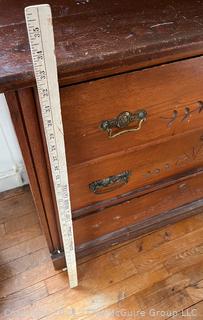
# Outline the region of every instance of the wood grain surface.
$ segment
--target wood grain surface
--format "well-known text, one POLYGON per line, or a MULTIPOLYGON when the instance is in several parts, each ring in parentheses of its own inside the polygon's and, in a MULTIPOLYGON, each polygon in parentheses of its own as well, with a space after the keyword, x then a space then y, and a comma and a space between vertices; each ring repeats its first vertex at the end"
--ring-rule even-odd
MULTIPOLYGON (((185 173, 193 168, 202 168, 203 163, 202 156, 203 152, 202 129, 173 137, 170 140, 148 146, 140 150, 134 149, 126 151, 124 150, 120 153, 111 154, 107 157, 96 159, 87 164, 87 163, 72 167, 69 169, 70 177, 70 187, 72 206, 74 210, 102 201, 116 197, 123 196, 137 188, 153 185, 155 183, 174 176, 174 181, 178 173, 185 173), (116 175, 127 170, 131 172, 128 183, 127 183, 112 191, 101 194, 96 194, 91 190, 89 188, 89 184, 98 180, 108 178, 109 176, 116 175)), ((150 192, 150 187, 147 191, 150 192)))
POLYGON ((42 139, 39 125, 37 112, 32 89, 28 88, 19 92, 7 92, 6 95, 12 119, 17 135, 27 170, 32 192, 39 216, 41 224, 45 233, 50 251, 53 250, 61 245, 60 239, 60 235, 57 229, 57 216, 53 201, 47 167, 42 139))
MULTIPOLYGON (((100 250, 100 244, 105 245, 112 244, 117 231, 121 240, 130 239, 130 236, 176 220, 189 214, 185 207, 196 210, 201 200, 203 138, 201 125, 202 121, 202 72, 203 34, 201 28, 203 21, 203 5, 199 0, 189 1, 159 0, 146 1, 121 0, 115 1, 83 0, 57 1, 53 0, 50 4, 52 8, 57 60, 62 101, 62 109, 69 166, 72 207, 75 220, 78 255, 82 255, 90 249, 85 244, 96 241, 91 245, 100 250), (140 108, 147 108, 148 118, 140 132, 120 137, 112 141, 99 129, 100 121, 117 117, 120 112, 128 110, 133 112, 140 108), (89 190, 89 183, 117 174, 129 169, 132 173, 128 183, 116 191, 98 196, 89 190), (102 233, 97 219, 103 225, 106 233, 102 233), (145 216, 147 227, 136 225, 143 222, 145 216), (106 242, 102 243, 103 237, 107 235, 106 242), (127 209, 124 216, 123 207, 127 209), (88 81, 102 78, 96 81, 88 81)), ((34 1, 1 1, 0 26, 0 92, 10 90, 6 96, 27 168, 33 194, 43 228, 46 235, 50 251, 54 253, 63 247, 61 238, 50 170, 38 106, 34 88, 35 84, 27 35, 24 18, 24 6, 38 3, 34 1)), ((30 271, 31 266, 36 260, 45 261, 47 256, 47 248, 40 247, 39 252, 31 255, 27 263, 22 256, 14 268, 10 252, 7 257, 8 264, 17 278, 14 286, 35 299, 35 294, 30 287, 39 292, 39 297, 46 297, 52 305, 54 300, 50 299, 44 279, 48 273, 53 277, 57 274, 50 262, 30 271), (22 265, 25 272, 24 276, 19 275, 22 265)), ((8 214, 13 221, 0 221, 0 230, 4 240, 0 245, 0 251, 6 250, 15 243, 30 241, 32 236, 41 237, 41 230, 37 221, 30 212, 14 218, 12 210, 8 214)), ((33 310, 41 310, 41 318, 56 319, 55 311, 66 306, 67 294, 61 291, 56 298, 58 305, 49 315, 41 305, 25 307, 26 318, 30 318, 33 310)), ((130 276, 124 285, 129 287, 126 298, 146 289, 145 285, 150 275, 135 276, 131 274, 133 269, 125 272, 130 276), (139 289, 133 290, 138 280, 139 289)), ((12 281, 4 284, 13 273, 2 266, 2 297, 12 295, 12 281)), ((150 286, 167 278, 171 268, 165 265, 160 268, 160 273, 156 274, 157 269, 151 271, 150 286)), ((113 288, 98 287, 101 292, 111 298, 110 306, 115 304, 117 300, 115 294, 121 283, 113 288)), ((82 299, 77 310, 84 309, 89 305, 91 297, 85 300, 82 292, 82 299)), ((189 305, 194 296, 184 291, 185 300, 184 309, 189 305)), ((109 306, 102 302, 97 312, 109 306)), ((75 295, 73 294, 71 303, 75 311, 75 295)), ((0 201, 7 201, 10 196, 5 196, 0 201)), ((136 305, 140 303, 136 295, 136 305)), ((173 267, 171 261, 167 264, 173 267)))
MULTIPOLYGON (((127 150, 132 147, 142 147, 147 144, 154 142, 158 143, 160 139, 167 139, 178 134, 191 131, 197 128, 201 128, 203 119, 203 101, 203 94, 202 90, 203 74, 203 57, 183 61, 121 75, 61 88, 60 92, 61 96, 63 123, 68 152, 69 165, 74 165, 79 164, 117 152, 127 150), (124 134, 113 139, 109 139, 107 133, 101 130, 100 125, 103 120, 110 120, 115 118, 121 113, 125 111, 129 111, 133 113, 141 109, 147 110, 147 119, 139 131, 124 134)), ((129 127, 137 126, 136 122, 133 123, 129 127)))
MULTIPOLYGON (((53 12, 53 20, 56 43, 56 51, 59 75, 61 85, 131 70, 148 66, 190 57, 202 54, 203 42, 202 27, 203 19, 203 4, 200 0, 187 1, 181 0, 177 1, 171 0, 133 1, 135 0, 103 1, 71 0, 67 2, 63 0, 50 0, 50 4, 53 12)), ((1 2, 0 25, 0 45, 1 49, 0 62, 0 91, 35 85, 24 15, 24 8, 29 5, 38 4, 36 0, 17 1, 10 0, 1 2)))
MULTIPOLYGON (((38 234, 27 225, 23 224, 22 229, 10 230, 4 237, 1 233, 0 266, 1 273, 0 284, 0 316, 2 320, 12 320, 43 319, 47 320, 84 319, 99 320, 105 317, 112 320, 121 319, 135 319, 135 317, 125 316, 136 312, 137 318, 142 312, 144 320, 156 319, 160 320, 175 319, 203 320, 203 291, 202 287, 203 277, 203 261, 202 257, 203 243, 202 213, 194 216, 172 225, 163 228, 157 231, 121 245, 112 247, 107 250, 78 261, 79 287, 74 290, 70 290, 66 272, 54 270, 47 248, 45 239, 40 230, 38 234), (8 237, 16 240, 6 245, 8 237), (28 235, 22 239, 22 234, 28 235), (178 316, 171 315, 176 312, 178 316)), ((14 212, 13 201, 17 203, 14 216, 24 215, 25 219, 28 212, 33 215, 33 221, 36 214, 35 210, 26 210, 33 206, 29 191, 24 190, 20 197, 19 192, 15 192, 11 195, 0 199, 1 207, 7 208, 8 217, 1 217, 2 224, 11 224, 14 212), (28 201, 24 213, 20 205, 22 195, 28 201)))
MULTIPOLYGON (((180 182, 159 190, 152 192, 140 197, 136 197, 133 199, 111 207, 99 212, 82 217, 74 221, 74 232, 76 245, 83 245, 80 247, 84 247, 85 243, 96 239, 105 235, 111 234, 113 232, 117 232, 119 235, 119 230, 126 227, 126 234, 131 227, 131 225, 142 222, 144 224, 147 219, 152 218, 161 214, 170 212, 171 210, 182 206, 189 203, 203 198, 203 192, 202 188, 203 180, 203 174, 199 174, 198 176, 192 177, 180 182)), ((100 242, 102 243, 102 238, 100 242)))

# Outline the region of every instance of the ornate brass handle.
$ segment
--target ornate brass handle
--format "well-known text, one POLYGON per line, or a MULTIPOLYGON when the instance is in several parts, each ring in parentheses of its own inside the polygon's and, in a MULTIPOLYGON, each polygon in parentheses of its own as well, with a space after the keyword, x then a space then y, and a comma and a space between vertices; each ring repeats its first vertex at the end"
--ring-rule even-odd
POLYGON ((125 133, 137 131, 141 129, 142 123, 146 120, 147 116, 147 112, 144 110, 139 110, 134 113, 127 111, 120 113, 116 118, 109 120, 105 120, 101 122, 100 127, 103 131, 107 131, 108 135, 109 138, 113 138, 125 133), (126 129, 122 129, 128 127, 130 123, 135 121, 137 126, 126 129), (113 128, 117 128, 116 132, 113 133, 113 128))
POLYGON ((104 179, 100 180, 98 180, 89 184, 89 189, 93 192, 97 194, 101 194, 112 191, 115 189, 116 189, 127 183, 128 183, 129 175, 130 177, 131 173, 130 171, 124 171, 124 172, 117 174, 119 175, 110 176, 104 179))

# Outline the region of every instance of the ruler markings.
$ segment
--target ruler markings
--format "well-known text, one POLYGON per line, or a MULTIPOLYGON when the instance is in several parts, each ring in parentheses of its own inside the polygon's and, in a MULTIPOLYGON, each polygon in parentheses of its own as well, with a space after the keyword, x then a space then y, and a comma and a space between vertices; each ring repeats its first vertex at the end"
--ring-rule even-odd
POLYGON ((69 277, 70 287, 74 287, 77 286, 77 273, 72 221, 68 181, 67 168, 65 154, 64 136, 63 131, 61 115, 59 91, 58 87, 56 61, 54 54, 54 46, 53 31, 51 23, 52 20, 50 7, 47 5, 41 5, 37 6, 32 6, 25 8, 25 13, 29 39, 34 68, 43 120, 45 133, 53 178, 56 197, 63 240, 66 261, 69 277))

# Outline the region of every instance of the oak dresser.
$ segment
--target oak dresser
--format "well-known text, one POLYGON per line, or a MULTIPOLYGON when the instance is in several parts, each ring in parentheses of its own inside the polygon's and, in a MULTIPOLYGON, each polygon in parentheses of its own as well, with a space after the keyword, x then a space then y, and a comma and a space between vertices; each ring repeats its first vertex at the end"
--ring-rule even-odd
MULTIPOLYGON (((163 225, 177 221, 202 210, 203 206, 203 14, 203 2, 196 0, 162 0, 141 1, 129 0, 57 0, 51 0, 56 47, 63 121, 67 154, 74 229, 77 257, 83 257, 158 228, 163 225)), ((0 16, 0 90, 5 93, 28 173, 32 192, 53 260, 56 269, 64 267, 64 254, 49 164, 34 78, 24 15, 24 6, 39 4, 38 1, 16 1, 2 1, 0 16)))

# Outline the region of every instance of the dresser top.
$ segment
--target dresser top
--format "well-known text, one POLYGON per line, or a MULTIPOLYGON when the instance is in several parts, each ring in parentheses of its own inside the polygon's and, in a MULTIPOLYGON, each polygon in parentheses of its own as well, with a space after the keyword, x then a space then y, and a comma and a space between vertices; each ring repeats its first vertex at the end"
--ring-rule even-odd
MULTIPOLYGON (((60 84, 63 85, 137 69, 149 66, 199 55, 203 53, 203 0, 144 0, 140 1, 130 0, 49 0, 52 9, 56 48, 56 52, 60 84)), ((41 1, 1 0, 0 23, 0 91, 35 85, 24 15, 24 6, 39 4, 41 1)))

